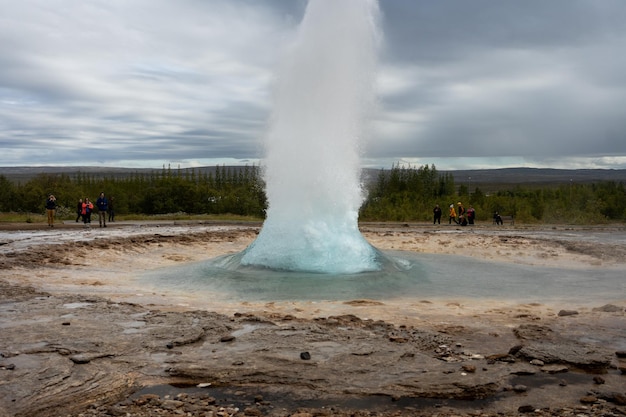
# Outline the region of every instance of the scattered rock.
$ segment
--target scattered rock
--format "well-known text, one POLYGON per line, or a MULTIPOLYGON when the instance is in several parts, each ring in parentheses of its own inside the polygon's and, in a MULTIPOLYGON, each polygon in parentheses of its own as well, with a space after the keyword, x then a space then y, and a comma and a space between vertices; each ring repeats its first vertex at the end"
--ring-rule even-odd
POLYGON ((81 354, 76 354, 78 355, 73 355, 69 357, 70 360, 76 364, 86 364, 90 362, 91 362, 91 357, 81 354))
POLYGON ((476 371, 476 366, 467 364, 462 366, 463 371, 470 373, 475 373, 476 371))
POLYGON ((484 358, 489 362, 487 363, 494 363, 497 361, 510 363, 514 363, 515 359, 512 355, 508 354, 492 354, 494 355, 489 355, 484 358))
POLYGON ((522 368, 513 370, 511 373, 513 375, 527 375, 525 376, 532 375, 536 375, 536 373, 537 373, 535 368, 528 367, 524 367, 522 368))
POLYGON ((535 409, 536 408, 531 405, 523 405, 519 407, 518 408, 518 412, 523 413, 534 413, 535 409))
POLYGON ((231 335, 225 335, 227 336, 223 336, 220 338, 220 342, 230 342, 235 340, 235 336, 231 335))
POLYGON ((611 352, 596 345, 587 345, 571 340, 553 337, 552 340, 540 341, 535 341, 525 346, 518 352, 517 356, 529 360, 538 359, 547 364, 563 364, 570 365, 576 368, 583 369, 596 373, 600 373, 607 370, 611 364, 612 360, 612 356, 611 352))
POLYGON ((257 408, 253 407, 248 407, 244 409, 243 413, 247 416, 263 416, 263 412, 257 408))
POLYGON ((568 367, 564 365, 547 365, 543 367, 542 367, 541 371, 550 374, 565 373, 569 371, 568 367))
POLYGON ((587 395, 580 398, 580 402, 584 404, 592 404, 598 401, 598 398, 595 396, 591 395, 587 395))
POLYGON ((160 407, 166 410, 173 411, 180 408, 185 404, 183 401, 175 400, 163 400, 160 407))
POLYGON ((558 316, 560 317, 578 315, 579 313, 579 312, 575 310, 561 310, 558 312, 558 316))
POLYGON ((300 358, 303 360, 310 360, 311 358, 311 356, 309 352, 301 352, 300 354, 300 358))
POLYGON ((606 382, 604 378, 600 376, 594 376, 593 379, 594 383, 599 385, 604 384, 606 382))
POLYGON ((81 354, 77 354, 69 356, 69 358, 73 363, 78 364, 86 364, 96 359, 110 357, 114 356, 106 353, 83 353, 81 354))
POLYGON ((408 338, 402 336, 396 335, 390 335, 389 337, 389 341, 397 343, 406 343, 409 341, 408 338))
POLYGON ((611 304, 607 304, 605 305, 597 308, 593 308, 592 311, 605 312, 620 312, 624 311, 624 308, 611 304))

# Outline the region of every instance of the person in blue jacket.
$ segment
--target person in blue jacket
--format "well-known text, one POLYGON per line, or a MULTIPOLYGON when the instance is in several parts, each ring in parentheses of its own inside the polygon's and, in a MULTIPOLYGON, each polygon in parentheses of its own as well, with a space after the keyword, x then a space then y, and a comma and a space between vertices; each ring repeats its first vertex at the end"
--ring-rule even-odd
POLYGON ((106 197, 104 192, 101 192, 96 202, 96 207, 98 208, 99 222, 100 227, 107 227, 106 224, 106 219, 108 207, 108 201, 106 197))

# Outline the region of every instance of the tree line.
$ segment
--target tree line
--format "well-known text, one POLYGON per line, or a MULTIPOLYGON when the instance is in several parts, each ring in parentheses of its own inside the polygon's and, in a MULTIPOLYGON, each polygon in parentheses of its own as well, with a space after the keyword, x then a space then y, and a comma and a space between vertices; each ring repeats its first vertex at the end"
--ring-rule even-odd
POLYGON ((453 204, 455 208, 460 200, 466 208, 472 205, 476 212, 476 221, 492 221, 494 212, 514 216, 516 222, 533 223, 562 223, 591 224, 615 221, 626 221, 626 190, 622 182, 606 181, 589 184, 555 184, 531 187, 522 185, 515 185, 510 189, 487 193, 477 187, 472 190, 466 184, 456 185, 452 173, 439 174, 434 165, 417 167, 395 165, 389 170, 381 170, 377 178, 369 188, 368 196, 360 211, 360 219, 364 221, 433 221, 433 208, 438 204, 443 210, 442 221, 447 219, 449 205, 453 204))
POLYGON ((198 173, 194 170, 173 170, 169 168, 147 174, 143 173, 135 173, 122 178, 81 173, 70 176, 65 174, 40 174, 24 183, 14 184, 5 177, 0 175, 0 211, 38 213, 43 210, 45 199, 49 194, 54 194, 61 212, 67 211, 73 214, 79 198, 89 197, 93 202, 102 191, 110 201, 113 197, 115 214, 145 214, 150 215, 176 213, 201 214, 218 214, 227 213, 245 216, 263 217, 267 204, 262 180, 258 166, 247 166, 240 169, 217 167, 214 172, 198 173))
MULTIPOLYGON (((465 184, 457 185, 451 173, 439 173, 434 165, 416 167, 395 165, 388 169, 381 170, 376 178, 368 182, 366 198, 360 210, 360 221, 432 221, 433 207, 437 204, 443 209, 443 220, 447 221, 448 206, 461 201, 467 209, 471 204, 476 212, 476 221, 491 221, 494 212, 515 217, 517 223, 570 223, 589 224, 616 221, 626 221, 626 190, 622 182, 608 181, 589 184, 556 184, 530 187, 519 184, 507 189, 488 193, 476 187, 472 190, 465 184)), ((240 168, 218 167, 212 172, 202 172, 165 169, 148 174, 142 173, 131 174, 123 178, 83 173, 71 174, 41 174, 23 183, 14 183, 0 174, 0 212, 42 213, 44 209, 45 197, 51 193, 55 195, 61 212, 70 217, 74 212, 78 199, 88 197, 94 200, 103 190, 109 199, 113 197, 117 215, 132 214, 156 215, 173 213, 202 214, 231 214, 263 218, 268 204, 260 168, 255 165, 240 168)))

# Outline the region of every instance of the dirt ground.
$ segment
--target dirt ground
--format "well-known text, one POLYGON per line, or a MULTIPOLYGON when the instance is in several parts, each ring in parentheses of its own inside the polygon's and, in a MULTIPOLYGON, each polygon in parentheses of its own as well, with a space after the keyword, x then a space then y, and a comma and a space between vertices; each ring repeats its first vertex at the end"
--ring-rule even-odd
MULTIPOLYGON (((243 250, 255 239, 261 224, 194 222, 122 222, 86 229, 80 223, 57 224, 54 229, 39 225, 0 224, 0 416, 299 415, 344 415, 491 416, 502 415, 599 416, 626 415, 626 294, 621 293, 609 300, 590 300, 582 293, 580 304, 563 305, 549 302, 520 304, 508 299, 488 302, 470 299, 363 299, 260 302, 202 298, 196 294, 144 287, 136 277, 139 272, 189 263, 243 250)), ((363 236, 378 249, 438 254, 463 254, 477 259, 532 266, 626 270, 626 227, 506 226, 479 225, 463 228, 451 224, 361 224, 363 236)))

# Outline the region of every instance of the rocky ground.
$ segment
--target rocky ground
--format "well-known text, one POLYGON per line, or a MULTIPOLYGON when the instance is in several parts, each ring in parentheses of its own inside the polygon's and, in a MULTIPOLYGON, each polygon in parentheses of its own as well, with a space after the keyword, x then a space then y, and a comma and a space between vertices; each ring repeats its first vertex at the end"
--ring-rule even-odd
MULTIPOLYGON (((183 263, 244 249, 258 233, 258 225, 119 225, 107 229, 85 231, 73 225, 61 226, 60 231, 5 231, 0 237, 0 416, 367 416, 371 415, 458 416, 626 416, 626 301, 622 295, 609 303, 599 302, 590 307, 503 303, 489 305, 420 300, 405 304, 392 300, 346 300, 330 303, 267 302, 253 303, 212 300, 201 305, 194 298, 164 293, 142 293, 132 278, 135 271, 183 263)), ((626 246, 621 242, 579 239, 568 230, 553 230, 546 236, 539 228, 478 229, 457 234, 458 228, 436 229, 422 225, 363 225, 364 236, 379 248, 450 254, 460 244, 472 245, 474 257, 530 264, 623 268, 626 246)))

